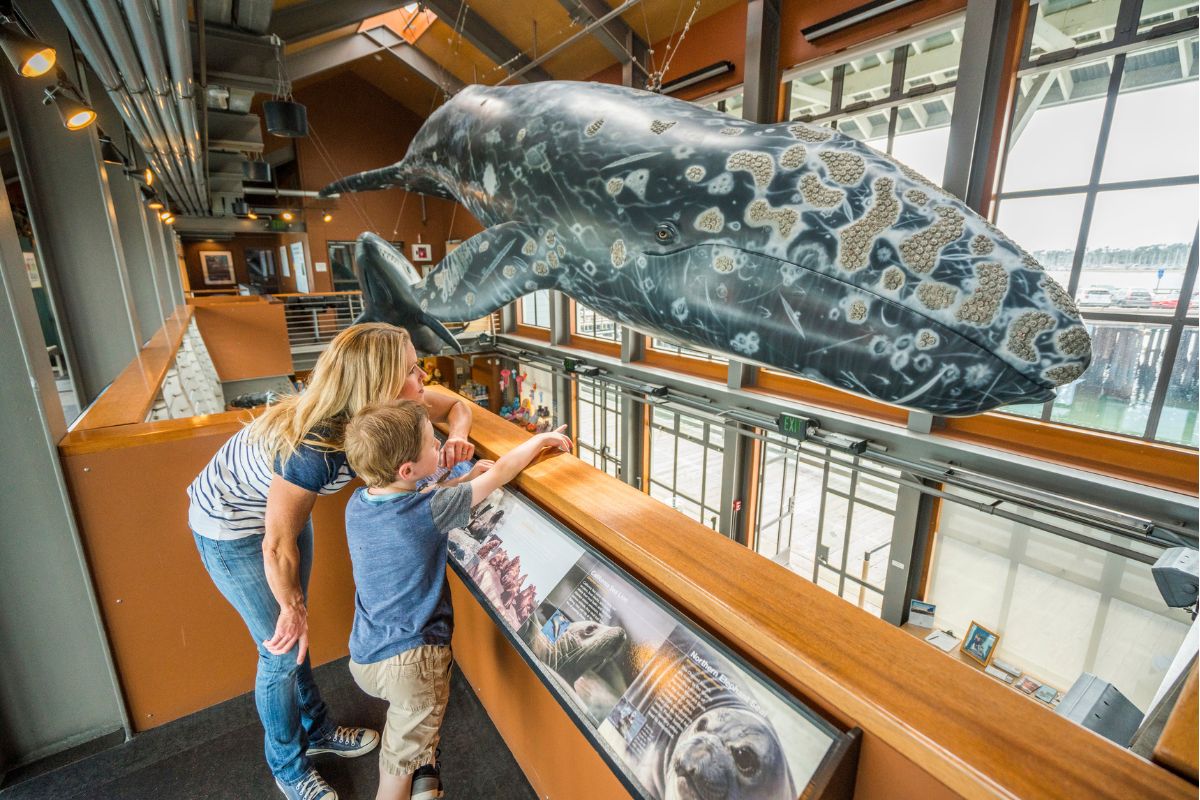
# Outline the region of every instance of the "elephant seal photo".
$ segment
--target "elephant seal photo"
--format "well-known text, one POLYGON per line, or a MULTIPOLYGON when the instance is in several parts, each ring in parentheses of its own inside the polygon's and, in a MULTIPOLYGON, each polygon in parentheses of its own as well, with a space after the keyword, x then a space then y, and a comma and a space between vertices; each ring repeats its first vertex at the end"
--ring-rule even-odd
POLYGON ((676 739, 664 766, 663 785, 663 800, 795 800, 796 791, 776 732, 764 718, 748 709, 735 706, 723 706, 704 712, 689 724, 676 739))

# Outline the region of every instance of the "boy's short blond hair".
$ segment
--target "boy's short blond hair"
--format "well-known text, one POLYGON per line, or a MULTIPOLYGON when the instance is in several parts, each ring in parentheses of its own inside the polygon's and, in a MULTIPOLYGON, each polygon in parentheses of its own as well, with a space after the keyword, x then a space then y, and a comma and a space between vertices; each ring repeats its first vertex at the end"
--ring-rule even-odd
POLYGON ((367 406, 354 416, 346 426, 344 444, 345 452, 350 465, 369 487, 387 486, 395 480, 397 470, 403 463, 418 461, 424 441, 424 428, 428 415, 424 404, 401 400, 384 405, 380 404, 367 406))

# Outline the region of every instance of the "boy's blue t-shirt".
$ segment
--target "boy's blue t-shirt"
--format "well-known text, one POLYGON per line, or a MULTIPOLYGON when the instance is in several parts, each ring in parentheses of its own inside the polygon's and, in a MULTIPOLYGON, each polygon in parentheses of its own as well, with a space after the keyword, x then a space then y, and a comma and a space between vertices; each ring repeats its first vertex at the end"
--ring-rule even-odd
POLYGON ((372 497, 364 487, 355 491, 346 507, 346 532, 356 590, 355 613, 349 645, 351 659, 360 664, 374 663, 422 645, 450 645, 453 626, 451 600, 445 576, 448 532, 468 525, 473 491, 469 483, 427 492, 404 492, 372 497))

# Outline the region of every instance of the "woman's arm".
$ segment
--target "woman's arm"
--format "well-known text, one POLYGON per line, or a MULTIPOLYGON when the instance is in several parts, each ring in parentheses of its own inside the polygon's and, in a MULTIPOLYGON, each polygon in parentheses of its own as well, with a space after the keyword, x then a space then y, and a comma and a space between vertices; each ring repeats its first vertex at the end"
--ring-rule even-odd
POLYGON ((268 583, 280 609, 274 636, 262 643, 268 651, 276 655, 287 653, 299 642, 297 663, 303 663, 308 647, 307 616, 303 592, 300 583, 300 559, 297 541, 298 534, 308 520, 318 494, 295 485, 277 474, 273 479, 268 492, 265 522, 266 531, 263 545, 264 565, 268 583))
POLYGON ((471 404, 464 399, 447 397, 443 395, 427 391, 425 398, 431 420, 436 423, 445 421, 449 427, 448 437, 442 450, 439 465, 449 467, 472 457, 475 446, 469 442, 469 435, 472 419, 471 404))

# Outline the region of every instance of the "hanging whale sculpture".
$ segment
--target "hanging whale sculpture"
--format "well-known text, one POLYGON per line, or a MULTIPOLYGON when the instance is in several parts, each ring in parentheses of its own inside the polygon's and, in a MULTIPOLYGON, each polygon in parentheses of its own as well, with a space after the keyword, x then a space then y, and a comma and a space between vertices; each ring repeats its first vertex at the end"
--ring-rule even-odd
POLYGON ((1071 298, 1029 255, 965 205, 903 164, 835 130, 799 123, 754 124, 662 95, 602 83, 546 82, 510 87, 468 86, 430 116, 398 164, 337 180, 323 194, 395 187, 459 201, 487 227, 448 255, 424 280, 385 240, 368 232, 359 238, 357 257, 366 305, 364 317, 408 326, 419 349, 457 346, 441 322, 477 319, 532 291, 555 288, 597 312, 646 333, 828 384, 879 400, 940 415, 971 415, 1011 402, 1043 402, 1087 369, 1091 342, 1071 298))

